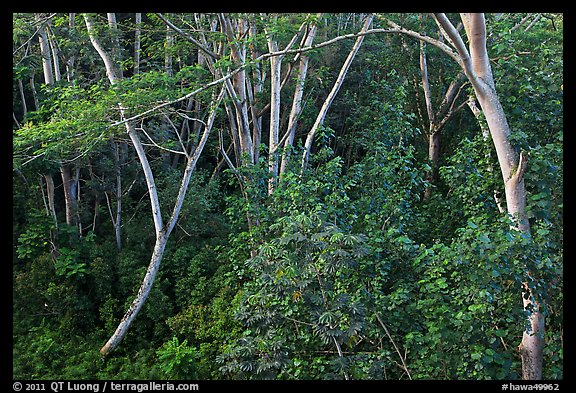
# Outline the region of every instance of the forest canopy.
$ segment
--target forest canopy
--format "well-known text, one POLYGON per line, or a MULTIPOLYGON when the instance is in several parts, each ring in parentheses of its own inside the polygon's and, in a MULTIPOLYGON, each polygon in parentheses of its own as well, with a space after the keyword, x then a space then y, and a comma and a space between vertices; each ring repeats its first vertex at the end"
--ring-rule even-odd
POLYGON ((563 379, 563 13, 424 14, 406 13, 13 13, 13 266, 13 379, 126 379, 159 380, 274 379, 278 380, 563 379))

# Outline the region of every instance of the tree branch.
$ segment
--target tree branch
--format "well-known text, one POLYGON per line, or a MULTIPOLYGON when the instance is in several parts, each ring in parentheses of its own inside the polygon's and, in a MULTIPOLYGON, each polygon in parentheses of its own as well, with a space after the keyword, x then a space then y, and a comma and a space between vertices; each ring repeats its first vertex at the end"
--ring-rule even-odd
POLYGON ((160 13, 155 13, 168 27, 172 29, 183 37, 188 41, 195 45, 197 48, 212 58, 216 60, 220 59, 220 55, 211 51, 211 50, 207 48, 200 42, 193 37, 176 26, 166 18, 160 13))
POLYGON ((152 145, 162 150, 177 154, 187 155, 186 151, 178 151, 174 150, 158 145, 150 136, 146 131, 142 124, 142 126, 138 128, 134 128, 135 130, 142 131, 150 141, 152 145))
POLYGON ((246 68, 268 58, 275 56, 283 56, 289 54, 296 54, 303 53, 324 47, 335 43, 342 40, 354 38, 371 34, 383 34, 398 33, 408 35, 431 44, 441 49, 460 64, 461 60, 459 56, 447 45, 442 42, 431 37, 425 36, 410 30, 406 30, 393 22, 386 20, 393 28, 375 28, 340 36, 315 44, 299 48, 291 49, 287 48, 283 50, 274 52, 269 52, 261 55, 252 60, 242 63, 238 67, 227 74, 177 99, 161 103, 150 109, 137 114, 112 123, 110 127, 118 126, 128 122, 133 121, 151 114, 162 108, 184 101, 210 88, 228 80, 246 68))
POLYGON ((410 380, 412 380, 410 373, 406 365, 405 360, 400 351, 394 340, 392 338, 387 328, 383 322, 379 314, 375 312, 375 315, 378 321, 385 331, 386 334, 392 343, 402 362, 403 367, 407 374, 410 380))
POLYGON ((457 30, 446 16, 445 14, 441 13, 434 14, 436 22, 441 29, 443 29, 447 36, 454 45, 455 49, 457 50, 458 56, 454 57, 461 66, 465 72, 468 77, 475 74, 474 73, 472 66, 471 58, 466 46, 457 30))

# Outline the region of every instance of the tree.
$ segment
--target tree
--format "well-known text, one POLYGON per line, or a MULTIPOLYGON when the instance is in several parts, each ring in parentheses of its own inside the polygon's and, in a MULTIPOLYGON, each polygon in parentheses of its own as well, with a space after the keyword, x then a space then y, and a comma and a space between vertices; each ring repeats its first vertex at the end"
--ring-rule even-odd
MULTIPOLYGON (((129 122, 124 124, 129 137, 138 155, 148 186, 156 235, 156 240, 150 262, 141 286, 134 300, 122 319, 114 333, 100 351, 102 355, 106 355, 115 349, 124 337, 134 319, 137 315, 147 298, 161 263, 167 241, 177 221, 191 176, 212 128, 216 115, 216 110, 222 98, 222 91, 214 102, 200 142, 193 152, 188 154, 185 149, 181 152, 186 156, 187 160, 177 199, 174 204, 173 210, 168 222, 164 225, 153 173, 140 138, 134 125, 129 122)), ((91 42, 103 60, 110 83, 114 85, 120 82, 122 78, 118 63, 102 45, 96 33, 92 17, 87 14, 83 15, 91 42)), ((119 102, 119 110, 122 117, 126 117, 126 108, 119 102)))
POLYGON ((373 19, 373 14, 369 14, 365 19, 361 32, 349 53, 331 90, 321 108, 312 127, 308 133, 305 141, 304 150, 301 161, 302 171, 307 166, 315 134, 323 123, 325 117, 332 103, 342 84, 348 70, 363 41, 364 37, 363 33, 367 31, 371 24, 373 19))
MULTIPOLYGON (((524 176, 527 166, 528 158, 524 152, 517 153, 510 141, 510 130, 501 104, 496 91, 489 59, 486 47, 486 22, 483 14, 476 14, 460 14, 469 42, 469 52, 454 26, 444 14, 436 14, 437 22, 444 30, 447 36, 453 43, 460 57, 460 64, 471 83, 488 124, 499 162, 505 189, 507 209, 508 213, 513 219, 515 229, 528 235, 530 234, 530 225, 525 211, 526 203, 526 192, 524 184, 524 176)), ((531 380, 542 378, 542 360, 544 344, 544 327, 545 321, 537 299, 526 281, 522 296, 524 308, 529 314, 529 326, 524 331, 522 341, 519 347, 523 365, 523 379, 531 380)), ((534 272, 526 271, 527 277, 533 276, 534 272)))
MULTIPOLYGON (((36 14, 36 20, 40 25, 38 34, 44 74, 44 81, 46 85, 53 86, 55 82, 59 82, 61 78, 58 53, 53 39, 51 39, 52 35, 49 36, 50 18, 46 18, 41 14, 36 14)), ((75 168, 75 175, 72 176, 70 165, 62 162, 60 165, 60 171, 62 178, 65 204, 66 222, 68 225, 73 226, 80 223, 76 221, 77 209, 77 198, 78 178, 79 168, 75 168)), ((54 180, 48 179, 50 174, 46 175, 47 181, 49 199, 53 199, 53 187, 50 187, 54 180)), ((53 208, 53 201, 49 205, 53 208)))
POLYGON ((446 90, 443 99, 435 111, 431 91, 426 52, 426 43, 420 40, 420 61, 419 61, 422 79, 422 88, 424 95, 427 119, 426 135, 428 140, 428 157, 431 167, 428 179, 431 186, 425 189, 424 200, 429 200, 432 191, 432 187, 435 183, 437 179, 440 154, 441 131, 449 120, 467 103, 465 101, 456 107, 456 103, 462 90, 466 78, 464 73, 460 72, 453 78, 446 90))
MULTIPOLYGON (((526 193, 524 185, 524 176, 528 159, 525 153, 518 154, 511 144, 509 127, 495 88, 492 72, 486 46, 486 24, 483 14, 460 14, 469 42, 469 51, 458 31, 444 14, 435 14, 435 18, 443 33, 456 50, 456 54, 446 45, 437 41, 435 43, 458 62, 471 84, 487 121, 500 165, 506 195, 507 211, 514 223, 514 228, 523 233, 530 234, 530 226, 526 216, 526 193)), ((526 282, 522 297, 525 309, 529 314, 529 326, 524 330, 522 342, 519 347, 523 363, 523 379, 541 379, 542 373, 542 365, 544 318, 537 300, 526 282)), ((527 271, 526 276, 530 277, 534 273, 527 271)), ((421 38, 418 34, 405 32, 409 34, 421 38)))

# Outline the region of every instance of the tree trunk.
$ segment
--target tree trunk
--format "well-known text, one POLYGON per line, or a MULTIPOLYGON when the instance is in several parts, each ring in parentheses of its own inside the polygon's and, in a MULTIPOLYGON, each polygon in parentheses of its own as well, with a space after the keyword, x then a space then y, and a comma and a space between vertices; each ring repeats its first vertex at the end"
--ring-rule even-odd
POLYGON ((465 75, 461 72, 454 78, 448 87, 442 101, 438 107, 438 111, 434 111, 428 72, 426 52, 426 43, 420 40, 420 67, 422 78, 422 88, 424 92, 424 96, 427 115, 427 133, 429 148, 428 160, 431 168, 428 174, 427 180, 430 186, 425 189, 423 200, 428 201, 432 193, 432 187, 437 182, 440 154, 440 142, 441 132, 447 122, 464 104, 455 109, 453 109, 465 79, 465 75))
MULTIPOLYGON (((527 163, 527 158, 523 153, 517 154, 510 144, 510 131, 506 117, 496 92, 486 46, 486 29, 484 15, 480 13, 472 14, 462 13, 461 17, 469 42, 469 53, 458 32, 444 14, 436 14, 436 19, 447 34, 455 46, 461 59, 461 65, 472 85, 487 122, 497 154, 505 188, 506 201, 508 213, 513 220, 512 228, 530 235, 530 227, 525 210, 526 200, 526 193, 524 183, 524 175, 527 163)), ((534 297, 531 289, 525 281, 522 296, 524 310, 529 314, 526 328, 523 333, 523 339, 519 346, 522 363, 522 372, 524 380, 540 380, 542 376, 545 320, 539 303, 534 297)), ((526 276, 531 276, 534 272, 526 271, 526 276)))
MULTIPOLYGON (((301 169, 304 170, 307 165, 311 150, 312 145, 316 132, 323 123, 325 117, 331 105, 341 86, 349 68, 364 39, 364 35, 360 35, 353 46, 346 59, 334 84, 332 89, 321 108, 319 113, 311 129, 308 133, 305 144, 301 162, 301 169)), ((366 17, 361 33, 365 32, 371 24, 373 17, 372 13, 366 17)))
MULTIPOLYGON (((482 112, 477 106, 474 97, 471 96, 467 101, 467 104, 473 113, 477 120, 481 129, 484 140, 489 144, 490 132, 486 120, 483 116, 482 112)), ((501 194, 498 190, 494 189, 493 196, 499 212, 503 214, 506 210, 504 206, 504 202, 499 194, 501 194)), ((493 168, 490 159, 488 159, 489 165, 488 171, 492 172, 493 168)), ((488 158, 491 156, 490 152, 487 153, 488 158)))
MULTIPOLYGON (((100 350, 101 355, 107 355, 110 351, 114 350, 124 337, 129 327, 144 303, 149 293, 160 264, 168 237, 163 225, 159 202, 154 179, 151 169, 140 140, 132 124, 128 122, 124 125, 136 151, 144 172, 152 207, 152 211, 156 234, 156 240, 150 262, 144 278, 136 297, 122 319, 114 333, 100 350)), ((92 19, 87 14, 83 14, 91 42, 101 57, 104 62, 110 82, 113 85, 119 82, 121 78, 118 68, 114 60, 101 45, 95 34, 92 19)), ((120 103, 121 113, 125 111, 120 103)))
MULTIPOLYGON (((232 101, 234 109, 234 119, 236 123, 240 152, 240 156, 236 160, 244 165, 254 164, 255 150, 260 147, 254 145, 249 126, 246 84, 246 70, 244 69, 232 76, 232 83, 229 79, 225 81, 228 95, 232 101)), ((248 31, 247 22, 240 18, 233 23, 229 16, 224 14, 220 13, 219 18, 222 31, 227 38, 230 48, 230 54, 235 66, 240 67, 246 62, 246 46, 244 42, 236 38, 235 33, 240 36, 244 36, 248 31)))
POLYGON ((136 297, 123 317, 114 333, 100 350, 100 354, 105 356, 116 348, 125 336, 131 324, 143 305, 151 289, 161 261, 168 238, 167 234, 161 231, 157 235, 151 259, 147 269, 146 273, 136 297))
POLYGON ((18 79, 18 84, 20 96, 22 103, 22 108, 23 114, 22 118, 25 118, 27 114, 28 111, 25 97, 23 84, 21 79, 18 79))
POLYGON ((65 203, 66 223, 71 226, 76 225, 76 211, 74 179, 72 177, 69 165, 61 164, 60 169, 63 185, 65 203))
MULTIPOLYGON (((284 173, 287 167, 290 154, 288 149, 293 146, 298 117, 299 117, 302 110, 302 101, 304 86, 308 68, 309 56, 303 53, 299 59, 298 75, 291 110, 288 121, 287 131, 288 135, 284 144, 284 149, 281 162, 280 170, 280 174, 284 173)), ((311 46, 314 40, 317 29, 316 23, 313 23, 309 28, 304 42, 303 47, 307 47, 311 46)), ((321 14, 317 14, 318 18, 319 18, 321 14)))
POLYGON ((46 185, 48 205, 50 213, 53 219, 56 231, 58 230, 58 222, 55 208, 54 199, 54 182, 51 174, 45 174, 44 177, 46 181, 46 185))
POLYGON ((57 45, 54 41, 53 33, 50 27, 49 21, 46 26, 46 36, 48 40, 52 56, 53 66, 54 78, 56 82, 61 81, 61 76, 59 58, 59 53, 57 45))
POLYGON ((171 76, 173 75, 172 66, 173 64, 172 47, 174 43, 174 36, 169 26, 166 26, 165 50, 165 69, 166 75, 171 76))
POLYGON ((43 15, 41 14, 35 14, 36 19, 40 24, 38 31, 38 34, 44 74, 44 79, 46 84, 53 85, 54 83, 54 75, 52 67, 50 48, 44 22, 42 21, 43 15))
POLYGON ((436 183, 437 179, 439 163, 440 151, 440 131, 434 131, 428 135, 428 142, 429 146, 428 153, 428 158, 430 165, 430 169, 427 180, 430 185, 425 189, 424 196, 425 201, 429 200, 432 192, 432 186, 436 183))
POLYGON ((140 70, 140 63, 141 41, 141 36, 142 14, 140 13, 135 13, 135 23, 136 27, 135 27, 134 50, 134 61, 133 74, 135 75, 139 74, 140 70))
MULTIPOLYGON (((75 55, 74 57, 73 55, 69 57, 65 63, 67 81, 71 83, 74 79, 75 71, 74 73, 75 55)), ((75 13, 70 13, 69 16, 69 28, 72 32, 75 28, 75 13)))
MULTIPOLYGON (((281 68, 282 60, 280 56, 275 56, 270 58, 271 74, 271 96, 269 142, 269 164, 270 178, 268 184, 268 195, 272 194, 278 173, 278 156, 277 151, 279 140, 280 114, 280 96, 281 74, 281 68)), ((270 52, 275 52, 279 49, 277 43, 273 38, 269 38, 268 47, 270 52)))
MULTIPOLYGON (((193 154, 189 155, 185 152, 188 159, 179 190, 169 221, 164 225, 153 174, 142 144, 134 126, 130 121, 125 123, 127 133, 136 151, 144 173, 149 193, 156 236, 156 240, 153 251, 146 273, 139 290, 135 298, 113 334, 99 352, 104 356, 113 351, 125 336, 131 324, 145 302, 148 296, 161 263, 165 247, 169 237, 177 221, 191 177, 214 123, 217 108, 222 100, 224 89, 222 89, 218 97, 214 101, 201 139, 193 154)), ((89 15, 83 14, 91 42, 103 60, 111 85, 119 82, 121 78, 116 62, 101 45, 94 31, 93 22, 89 15)), ((119 103, 121 117, 126 118, 126 109, 119 103)))
MULTIPOLYGON (((264 89, 264 81, 266 77, 266 73, 262 69, 262 63, 256 63, 253 68, 253 72, 251 78, 253 82, 249 84, 248 91, 249 104, 252 118, 252 141, 255 147, 260 146, 262 138, 262 112, 257 107, 257 99, 264 89)), ((257 33, 255 21, 250 21, 249 34, 252 42, 249 46, 252 59, 258 58, 257 46, 253 43, 257 41, 257 33)), ((254 151, 254 160, 256 163, 259 159, 259 150, 257 147, 254 151)))
MULTIPOLYGON (((41 14, 36 14, 36 19, 40 22, 39 33, 39 40, 42 58, 43 62, 44 80, 46 84, 51 85, 60 80, 60 75, 57 58, 55 44, 48 38, 48 32, 46 27, 47 23, 43 22, 41 14), (52 66, 52 58, 54 58, 54 69, 52 66)), ((78 180, 72 177, 69 166, 60 162, 60 171, 62 176, 66 216, 66 221, 68 225, 74 226, 77 222, 76 217, 76 196, 75 189, 78 180)))
POLYGON ((122 186, 121 165, 119 149, 118 144, 114 143, 114 159, 116 167, 116 196, 117 202, 116 213, 116 217, 113 223, 114 224, 117 249, 120 252, 122 243, 121 240, 121 223, 122 201, 122 186))
MULTIPOLYGON (((270 57, 271 79, 270 119, 269 142, 269 164, 270 178, 268 184, 268 194, 271 195, 277 180, 279 169, 279 161, 278 150, 280 142, 279 138, 280 122, 280 110, 281 90, 283 85, 281 75, 281 68, 284 55, 270 57)), ((265 32, 268 37, 268 49, 270 53, 278 52, 278 44, 277 40, 269 30, 265 27, 265 32)), ((290 48, 297 39, 299 32, 303 31, 305 25, 302 24, 298 33, 296 33, 288 44, 286 49, 290 48)), ((291 72, 291 66, 286 75, 287 79, 291 72)), ((278 18, 275 15, 274 21, 278 18)))

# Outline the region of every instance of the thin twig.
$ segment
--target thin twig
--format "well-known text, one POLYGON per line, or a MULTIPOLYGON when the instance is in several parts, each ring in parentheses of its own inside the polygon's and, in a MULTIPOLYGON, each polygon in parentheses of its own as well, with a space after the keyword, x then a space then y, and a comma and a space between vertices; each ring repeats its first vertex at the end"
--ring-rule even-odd
POLYGON ((407 374, 409 379, 412 380, 410 373, 405 362, 405 360, 395 342, 391 336, 389 331, 383 322, 381 318, 378 313, 374 313, 378 321, 385 331, 385 332, 392 343, 402 362, 404 370, 405 370, 407 374))
MULTIPOLYGON (((151 138, 142 125, 141 127, 134 129, 137 130, 142 131, 146 136, 152 143, 152 145, 160 149, 177 154, 181 154, 187 156, 188 158, 188 154, 184 151, 178 151, 166 148, 159 145, 151 138)), ((144 143, 141 144, 145 145, 144 143)))

